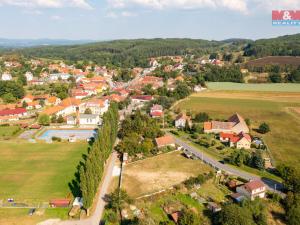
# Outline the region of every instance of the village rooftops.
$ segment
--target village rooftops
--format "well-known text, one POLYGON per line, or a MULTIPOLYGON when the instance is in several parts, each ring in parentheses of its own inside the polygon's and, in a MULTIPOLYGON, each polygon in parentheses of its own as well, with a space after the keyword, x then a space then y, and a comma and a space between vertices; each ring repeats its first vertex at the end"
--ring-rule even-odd
POLYGON ((150 101, 154 98, 150 95, 134 95, 136 96, 131 96, 131 99, 134 99, 144 101, 150 101))
POLYGON ((5 109, 0 111, 0 116, 9 116, 18 115, 22 115, 27 113, 27 110, 23 108, 18 108, 14 109, 5 109))

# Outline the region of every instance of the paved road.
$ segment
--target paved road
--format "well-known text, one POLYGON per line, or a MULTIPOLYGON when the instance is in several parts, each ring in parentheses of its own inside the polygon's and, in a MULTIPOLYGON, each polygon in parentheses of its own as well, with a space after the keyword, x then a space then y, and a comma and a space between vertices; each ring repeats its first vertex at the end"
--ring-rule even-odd
POLYGON ((251 174, 237 169, 225 164, 220 163, 219 161, 213 158, 213 157, 190 145, 178 138, 173 135, 172 136, 174 137, 176 144, 181 146, 188 150, 189 151, 202 160, 206 163, 219 170, 221 170, 233 175, 249 180, 260 179, 262 180, 270 191, 275 191, 279 193, 280 194, 284 194, 280 192, 279 191, 283 189, 283 185, 280 183, 276 181, 266 178, 262 178, 256 175, 251 174))
POLYGON ((105 195, 107 194, 109 185, 111 181, 113 173, 113 169, 115 165, 117 158, 117 154, 115 151, 111 156, 108 162, 106 169, 106 174, 104 175, 104 179, 102 183, 99 188, 100 188, 100 191, 95 211, 94 210, 93 215, 86 219, 80 220, 75 220, 59 221, 59 222, 54 220, 45 221, 44 222, 39 224, 40 225, 92 225, 99 225, 102 217, 104 208, 106 204, 104 200, 105 195))

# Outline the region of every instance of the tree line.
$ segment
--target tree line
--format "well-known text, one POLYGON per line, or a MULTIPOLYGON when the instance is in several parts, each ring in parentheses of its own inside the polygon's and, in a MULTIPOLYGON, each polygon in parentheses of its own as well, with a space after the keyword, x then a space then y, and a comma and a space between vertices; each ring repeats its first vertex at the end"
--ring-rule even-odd
POLYGON ((92 206, 93 200, 97 192, 97 189, 100 183, 104 170, 104 166, 111 153, 117 136, 118 128, 118 107, 116 103, 111 103, 109 109, 103 116, 103 122, 102 126, 98 130, 98 134, 91 146, 89 147, 87 155, 85 161, 81 164, 79 169, 80 185, 80 189, 83 200, 84 208, 88 209, 92 206))

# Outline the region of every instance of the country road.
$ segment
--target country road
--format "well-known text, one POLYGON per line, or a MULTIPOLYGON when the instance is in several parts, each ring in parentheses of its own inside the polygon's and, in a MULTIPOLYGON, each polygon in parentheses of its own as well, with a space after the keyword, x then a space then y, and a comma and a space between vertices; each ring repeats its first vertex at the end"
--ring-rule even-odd
POLYGON ((112 179, 113 174, 113 170, 117 159, 117 153, 113 152, 110 158, 106 167, 106 172, 103 177, 103 181, 99 187, 99 195, 97 201, 95 210, 92 215, 88 218, 81 220, 71 220, 61 221, 49 220, 38 224, 39 225, 99 225, 101 220, 106 203, 104 200, 105 195, 107 194, 109 185, 112 179))
POLYGON ((173 135, 172 136, 174 137, 176 144, 181 146, 189 151, 206 163, 219 170, 221 170, 233 175, 238 176, 247 180, 254 180, 259 179, 263 181, 267 187, 268 190, 271 191, 276 192, 283 195, 284 194, 280 191, 283 189, 283 185, 280 183, 276 181, 272 180, 268 178, 260 177, 256 175, 240 170, 230 166, 230 165, 223 164, 206 153, 190 145, 173 135))

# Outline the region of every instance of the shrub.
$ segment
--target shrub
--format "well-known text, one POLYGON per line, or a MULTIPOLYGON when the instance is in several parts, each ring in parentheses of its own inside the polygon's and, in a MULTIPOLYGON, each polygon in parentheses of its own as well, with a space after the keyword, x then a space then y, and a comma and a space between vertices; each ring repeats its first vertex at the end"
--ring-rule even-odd
POLYGON ((61 142, 63 140, 59 137, 57 137, 53 136, 52 138, 52 142, 53 141, 61 142))
POLYGON ((264 122, 261 124, 260 125, 258 129, 258 132, 262 134, 265 134, 269 132, 270 130, 270 128, 268 124, 264 122))

